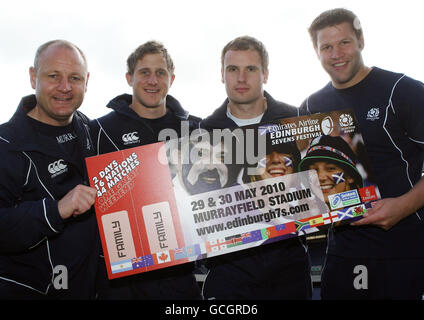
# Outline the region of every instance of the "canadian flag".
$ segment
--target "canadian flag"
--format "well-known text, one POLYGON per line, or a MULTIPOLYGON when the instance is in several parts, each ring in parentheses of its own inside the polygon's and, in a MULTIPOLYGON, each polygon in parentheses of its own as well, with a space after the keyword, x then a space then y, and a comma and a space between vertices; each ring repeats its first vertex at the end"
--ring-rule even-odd
POLYGON ((159 264, 169 262, 171 261, 171 256, 169 251, 163 251, 161 252, 157 252, 156 255, 157 260, 159 264))

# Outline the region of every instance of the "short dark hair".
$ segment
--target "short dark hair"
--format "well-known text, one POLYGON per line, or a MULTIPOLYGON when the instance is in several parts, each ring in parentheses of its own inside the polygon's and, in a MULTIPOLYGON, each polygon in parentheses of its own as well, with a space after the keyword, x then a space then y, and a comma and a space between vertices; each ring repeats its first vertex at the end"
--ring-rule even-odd
POLYGON ((135 67, 138 61, 148 54, 161 54, 165 59, 167 63, 167 68, 170 73, 173 74, 175 69, 174 64, 167 50, 161 42, 155 41, 149 41, 137 47, 133 53, 131 53, 127 60, 127 70, 130 75, 134 75, 135 67))
POLYGON ((78 51, 82 58, 86 67, 87 67, 87 60, 85 55, 83 51, 77 46, 69 41, 60 39, 56 39, 58 40, 52 40, 45 43, 38 47, 38 48, 35 55, 33 68, 34 67, 35 71, 38 71, 39 66, 39 62, 41 54, 49 47, 52 45, 57 45, 65 47, 72 50, 72 49, 78 51))
POLYGON ((335 26, 346 22, 350 23, 352 29, 355 33, 357 38, 359 39, 363 36, 363 32, 358 18, 352 11, 342 8, 338 8, 325 11, 315 18, 308 30, 309 33, 314 46, 315 48, 317 45, 317 32, 327 27, 335 26))
POLYGON ((249 50, 253 50, 257 51, 261 58, 261 64, 264 72, 268 70, 269 58, 268 53, 263 43, 253 37, 249 36, 242 36, 236 38, 228 43, 223 49, 221 55, 221 64, 223 68, 225 55, 229 50, 236 50, 234 51, 243 50, 241 51, 249 50))

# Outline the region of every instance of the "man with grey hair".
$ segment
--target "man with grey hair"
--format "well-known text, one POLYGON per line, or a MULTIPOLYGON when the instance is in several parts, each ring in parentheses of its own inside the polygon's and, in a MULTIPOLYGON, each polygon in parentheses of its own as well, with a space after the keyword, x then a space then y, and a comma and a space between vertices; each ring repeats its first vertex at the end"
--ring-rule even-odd
MULTIPOLYGON (((309 261, 306 245, 301 237, 272 243, 209 259, 207 263, 210 270, 203 286, 203 294, 206 299, 310 299, 312 294, 309 261)), ((263 43, 250 36, 242 36, 231 41, 222 49, 221 62, 221 74, 228 98, 224 102, 212 115, 201 121, 200 126, 208 130, 217 129, 233 128, 290 117, 297 116, 297 108, 277 101, 263 89, 263 85, 267 83, 269 73, 268 66, 268 54, 263 43)))
MULTIPOLYGON (((128 58, 126 78, 128 84, 132 89, 132 95, 124 94, 116 97, 110 101, 107 107, 112 109, 110 113, 92 122, 94 136, 93 140, 97 142, 97 149, 99 154, 131 148, 158 142, 160 132, 165 129, 173 129, 180 137, 182 121, 187 121, 189 130, 196 128, 200 119, 192 116, 182 108, 178 100, 167 94, 175 78, 173 62, 167 50, 162 43, 155 41, 149 41, 139 46, 128 58), (116 125, 123 123, 126 125, 116 125)), ((193 263, 186 264, 130 276, 132 277, 108 280, 104 268, 101 284, 99 288, 99 299, 107 299, 178 300, 185 299, 201 299, 200 291, 193 273, 193 263)))
MULTIPOLYGON (((424 84, 403 74, 365 65, 362 56, 365 43, 361 25, 357 16, 349 10, 340 8, 324 11, 313 21, 309 29, 314 49, 324 70, 329 74, 331 81, 324 87, 306 99, 300 109, 302 114, 326 112, 351 108, 356 114, 382 199, 375 202, 364 217, 348 226, 330 229, 328 235, 328 243, 325 266, 322 277, 321 293, 322 299, 422 299, 424 291, 424 250, 424 180, 421 176, 424 156, 424 129, 422 122, 424 115, 424 84)), ((328 193, 331 188, 327 185, 323 191, 328 193)))
POLYGON ((0 126, 0 148, 2 156, 0 160, 0 299, 89 299, 95 297, 95 278, 100 250, 100 244, 94 212, 91 208, 95 201, 96 189, 89 187, 84 161, 85 157, 94 155, 94 148, 89 134, 88 119, 78 109, 83 102, 89 76, 86 59, 81 50, 68 41, 55 40, 46 43, 37 50, 34 66, 30 68, 30 83, 36 94, 23 97, 11 120, 0 126))

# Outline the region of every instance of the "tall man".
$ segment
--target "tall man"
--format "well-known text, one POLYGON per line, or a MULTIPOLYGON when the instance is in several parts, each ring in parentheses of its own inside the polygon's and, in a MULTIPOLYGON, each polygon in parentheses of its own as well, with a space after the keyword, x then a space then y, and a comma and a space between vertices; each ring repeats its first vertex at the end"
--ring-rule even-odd
POLYGON ((424 116, 424 84, 402 74, 390 72, 376 67, 369 68, 363 63, 362 52, 364 45, 364 38, 359 20, 351 11, 344 9, 335 9, 324 12, 315 19, 309 29, 316 53, 325 71, 329 74, 331 81, 324 88, 308 97, 301 107, 301 113, 314 113, 349 108, 354 110, 361 127, 362 133, 382 197, 367 213, 366 217, 350 226, 331 229, 329 235, 326 262, 322 278, 322 299, 421 299, 424 289, 424 251, 420 248, 424 247, 424 181, 421 177, 424 154, 424 128, 421 123, 424 116))
POLYGON ((38 48, 33 67, 30 68, 30 82, 36 94, 23 97, 17 109, 10 121, 0 126, 0 147, 2 156, 0 160, 0 299, 85 299, 94 298, 95 290, 94 281, 96 273, 100 244, 94 212, 89 208, 94 204, 96 189, 88 187, 86 172, 84 165, 84 157, 94 155, 94 148, 91 142, 88 127, 88 119, 77 110, 83 102, 89 76, 86 59, 82 51, 73 44, 62 40, 56 40, 45 43, 38 48))
MULTIPOLYGON (((173 129, 181 136, 181 122, 188 121, 190 130, 196 128, 200 119, 189 115, 175 98, 167 94, 175 78, 173 62, 167 50, 162 44, 155 41, 149 41, 138 47, 127 59, 127 68, 126 79, 133 92, 132 95, 124 94, 112 99, 107 106, 112 109, 110 113, 92 122, 98 153, 105 153, 139 146, 157 142, 160 131, 164 129, 173 129)), ((200 299, 200 291, 193 274, 193 264, 184 264, 179 266, 108 281, 104 272, 103 283, 99 290, 99 299, 152 299, 156 300, 171 299, 200 299)))
MULTIPOLYGON (((292 239, 265 245, 210 259, 208 263, 210 270, 203 287, 203 295, 207 299, 310 299, 312 290, 309 269, 309 261, 306 246, 302 244, 300 237, 292 239)), ((268 54, 263 44, 253 37, 245 36, 237 38, 230 42, 224 47, 221 57, 222 81, 225 85, 228 98, 224 102, 213 114, 201 122, 201 126, 207 130, 216 129, 233 128, 297 115, 297 109, 284 103, 276 101, 262 88, 268 79, 268 54)))

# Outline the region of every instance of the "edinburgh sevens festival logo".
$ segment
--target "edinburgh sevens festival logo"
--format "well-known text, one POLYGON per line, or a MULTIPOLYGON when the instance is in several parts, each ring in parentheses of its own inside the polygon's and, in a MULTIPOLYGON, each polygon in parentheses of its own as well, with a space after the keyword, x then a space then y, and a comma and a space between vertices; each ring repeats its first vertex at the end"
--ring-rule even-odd
MULTIPOLYGON (((343 132, 343 133, 347 133, 354 132, 355 128, 354 120, 351 114, 347 113, 344 113, 339 116, 338 121, 338 125, 343 132)), ((331 116, 327 116, 321 120, 321 129, 323 134, 326 135, 330 135, 334 131, 336 126, 335 122, 331 116)))
POLYGON ((324 135, 329 135, 333 132, 334 128, 334 124, 333 120, 331 116, 326 116, 321 122, 321 129, 324 135))

